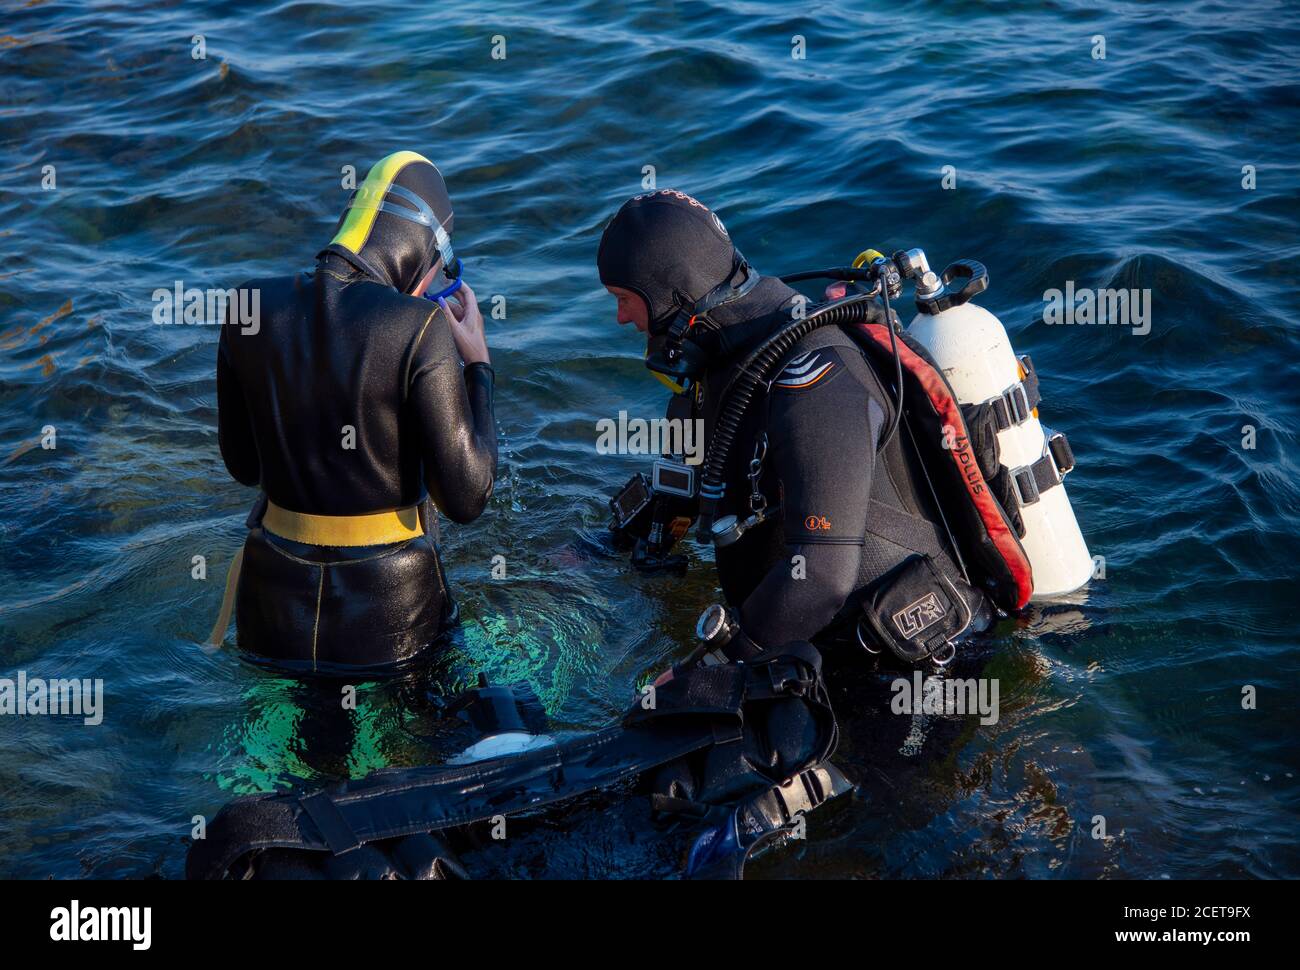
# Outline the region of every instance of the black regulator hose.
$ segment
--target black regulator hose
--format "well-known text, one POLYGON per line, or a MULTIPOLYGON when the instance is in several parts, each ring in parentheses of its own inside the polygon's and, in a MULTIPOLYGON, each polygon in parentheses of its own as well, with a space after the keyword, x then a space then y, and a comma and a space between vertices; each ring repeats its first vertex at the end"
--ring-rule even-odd
MULTIPOLYGON (((710 538, 717 507, 725 491, 725 472, 735 437, 756 391, 786 354, 804 337, 822 327, 833 325, 850 325, 867 320, 875 295, 863 293, 825 305, 789 325, 767 340, 747 357, 726 389, 709 445, 700 486, 701 507, 697 534, 701 539, 710 538)), ((892 323, 886 315, 892 334, 892 323)))
POLYGON ((881 296, 885 319, 889 330, 891 349, 896 366, 895 401, 894 414, 887 432, 881 439, 877 449, 877 454, 887 446, 897 432, 903 412, 903 383, 901 358, 898 348, 896 330, 892 320, 887 287, 881 286, 881 296))
POLYGON ((779 276, 780 281, 787 284, 814 279, 831 279, 841 281, 853 281, 872 282, 875 278, 875 271, 868 267, 833 267, 825 269, 805 271, 779 276))

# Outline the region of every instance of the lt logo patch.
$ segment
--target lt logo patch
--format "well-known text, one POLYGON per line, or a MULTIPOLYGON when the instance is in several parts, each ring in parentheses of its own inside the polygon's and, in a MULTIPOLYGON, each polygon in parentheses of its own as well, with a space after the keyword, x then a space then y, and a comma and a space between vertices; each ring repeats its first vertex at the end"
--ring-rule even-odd
POLYGON ((909 639, 921 633, 946 615, 946 611, 933 591, 896 612, 892 617, 892 621, 903 637, 909 639))

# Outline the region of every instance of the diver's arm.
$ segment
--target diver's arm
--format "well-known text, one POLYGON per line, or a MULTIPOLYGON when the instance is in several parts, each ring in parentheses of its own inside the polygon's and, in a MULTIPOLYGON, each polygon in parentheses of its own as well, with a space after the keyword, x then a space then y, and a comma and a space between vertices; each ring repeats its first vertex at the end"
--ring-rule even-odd
POLYGON ((235 370, 229 359, 227 343, 228 335, 235 331, 233 327, 223 326, 219 341, 217 368, 218 428, 219 448, 228 471, 235 480, 247 486, 258 486, 261 477, 260 464, 252 423, 235 370))
POLYGON ((772 450, 769 458, 782 484, 782 516, 787 555, 774 566, 744 602, 739 613, 742 631, 758 646, 768 648, 794 640, 809 640, 830 623, 857 585, 878 437, 885 420, 885 408, 838 355, 852 351, 825 347, 816 366, 832 364, 820 382, 804 388, 781 389, 779 380, 773 384, 768 435, 772 450))
POLYGON ((434 310, 412 353, 409 399, 419 431, 425 485, 438 510, 457 523, 468 523, 479 516, 491 495, 497 462, 497 447, 493 407, 494 372, 489 364, 478 362, 462 367, 447 322, 440 317, 441 310, 434 310))

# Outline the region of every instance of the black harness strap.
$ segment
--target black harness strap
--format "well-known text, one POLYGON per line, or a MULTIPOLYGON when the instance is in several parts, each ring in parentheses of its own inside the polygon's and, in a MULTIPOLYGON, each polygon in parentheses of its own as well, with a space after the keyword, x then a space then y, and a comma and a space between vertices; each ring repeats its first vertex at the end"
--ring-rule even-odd
POLYGON ((948 547, 937 526, 931 521, 896 508, 872 498, 869 503, 867 531, 875 536, 886 540, 912 552, 937 557, 942 556, 948 547))
POLYGON ((320 790, 301 799, 299 803, 318 830, 332 854, 339 855, 359 847, 363 844, 354 832, 326 790, 320 790))
POLYGON ((1071 446, 1064 434, 1056 433, 1048 439, 1048 452, 1033 463, 1014 469, 1010 472, 1017 499, 1022 507, 1038 503, 1042 493, 1060 484, 1067 473, 1073 469, 1075 462, 1071 446))
POLYGON ((1042 400, 1038 376, 1028 354, 1019 359, 1026 375, 1001 394, 982 404, 973 406, 978 410, 988 409, 992 415, 998 432, 1027 421, 1042 400))

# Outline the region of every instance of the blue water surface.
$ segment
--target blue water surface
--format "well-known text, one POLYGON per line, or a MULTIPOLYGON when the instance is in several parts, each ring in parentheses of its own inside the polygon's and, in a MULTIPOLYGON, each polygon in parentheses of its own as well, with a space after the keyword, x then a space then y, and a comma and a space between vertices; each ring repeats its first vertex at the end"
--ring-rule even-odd
MULTIPOLYGON (((202 652, 253 494, 227 477, 215 441, 215 327, 154 324, 156 288, 222 286, 311 266, 348 195, 343 179, 394 149, 418 149, 443 167, 457 208, 456 244, 480 298, 505 297, 506 319, 489 321, 502 461, 496 495, 478 523, 448 529, 446 558, 465 622, 432 682, 447 691, 486 671, 494 680, 531 682, 559 729, 597 728, 614 719, 646 675, 685 654, 694 615, 717 596, 709 555, 695 547, 687 579, 637 574, 604 544, 605 499, 643 460, 595 454, 596 420, 661 414, 664 395, 594 274, 598 233, 621 201, 654 179, 715 207, 744 253, 766 273, 842 263, 864 248, 924 247, 938 265, 966 256, 987 264, 993 284, 979 302, 999 315, 1044 379, 1043 420, 1069 433, 1079 463, 1068 492, 1104 573, 1077 602, 1038 609, 1003 630, 986 668, 1002 685, 998 724, 890 716, 882 689, 836 688, 843 732, 839 762, 862 786, 859 796, 810 818, 808 839, 763 858, 756 877, 1294 877, 1300 873, 1297 766, 1297 339, 1300 35, 1288 3, 940 2, 460 2, 131 3, 35 1, 0 10, 0 676, 103 678, 104 723, 38 716, 0 717, 0 877, 180 876, 193 823, 233 797, 429 761, 436 718, 392 685, 366 684, 336 743, 320 741, 319 720, 345 716, 311 690, 242 663, 234 651, 202 652), (1044 292, 1067 285, 1150 290, 1151 327, 1045 325, 1044 292), (494 555, 506 557, 508 579, 491 579, 494 555)), ((595 840, 565 846, 556 874, 667 875, 674 866, 625 858, 595 840)))

